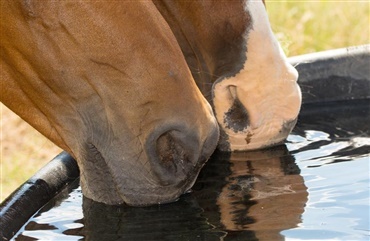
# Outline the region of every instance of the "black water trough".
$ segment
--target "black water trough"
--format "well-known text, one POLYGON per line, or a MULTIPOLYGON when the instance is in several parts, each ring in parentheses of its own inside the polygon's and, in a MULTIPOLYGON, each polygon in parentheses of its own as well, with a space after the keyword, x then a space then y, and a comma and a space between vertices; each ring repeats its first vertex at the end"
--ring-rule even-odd
MULTIPOLYGON (((370 99, 370 45, 364 45, 304 55, 290 58, 290 62, 296 67, 300 75, 299 82, 302 90, 303 100, 302 110, 308 109, 313 105, 353 100, 359 100, 366 101, 370 99)), ((79 172, 78 167, 74 159, 66 153, 62 152, 43 168, 10 195, 0 206, 0 240, 10 240, 18 231, 30 218, 35 213, 63 189, 79 177, 79 172)))

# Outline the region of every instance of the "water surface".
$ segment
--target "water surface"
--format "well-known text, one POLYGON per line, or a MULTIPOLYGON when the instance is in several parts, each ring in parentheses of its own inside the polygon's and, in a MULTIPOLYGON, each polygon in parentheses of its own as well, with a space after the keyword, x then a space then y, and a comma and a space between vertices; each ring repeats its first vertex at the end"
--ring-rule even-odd
POLYGON ((370 240, 369 210, 369 167, 370 133, 369 128, 370 106, 367 100, 350 103, 337 103, 304 107, 296 128, 289 137, 285 145, 262 151, 227 153, 216 152, 205 166, 191 192, 182 196, 179 201, 174 203, 143 208, 135 208, 124 206, 109 206, 95 202, 83 197, 77 181, 71 185, 32 217, 17 235, 15 240, 161 240, 267 240, 370 240))

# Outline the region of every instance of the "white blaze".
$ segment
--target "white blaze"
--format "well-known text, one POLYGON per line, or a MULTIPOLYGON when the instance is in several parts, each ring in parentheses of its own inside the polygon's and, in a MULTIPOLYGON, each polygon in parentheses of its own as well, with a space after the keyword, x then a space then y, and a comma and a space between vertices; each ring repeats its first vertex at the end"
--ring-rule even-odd
POLYGON ((271 29, 265 8, 261 0, 256 1, 249 1, 246 6, 251 16, 253 25, 245 37, 247 45, 246 60, 243 68, 236 76, 224 79, 215 84, 214 89, 214 103, 216 116, 219 123, 228 136, 228 140, 231 150, 247 150, 256 149, 275 144, 281 142, 286 138, 289 131, 282 131, 284 124, 295 119, 299 113, 301 102, 301 94, 297 82, 298 74, 294 67, 289 64, 285 55, 273 34, 271 29), (236 130, 230 129, 225 121, 225 115, 233 104, 237 98, 247 111, 249 118, 249 125, 243 130, 236 130))

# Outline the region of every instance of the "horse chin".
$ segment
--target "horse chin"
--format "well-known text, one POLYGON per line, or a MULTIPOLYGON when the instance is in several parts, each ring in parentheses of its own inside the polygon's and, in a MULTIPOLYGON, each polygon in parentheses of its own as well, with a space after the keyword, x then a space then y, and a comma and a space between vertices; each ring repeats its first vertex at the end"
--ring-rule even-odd
POLYGON ((222 151, 244 151, 257 150, 279 145, 283 144, 286 139, 294 127, 298 119, 293 119, 295 120, 288 121, 281 124, 277 124, 275 125, 270 123, 255 129, 249 128, 244 129, 246 130, 236 132, 230 129, 223 129, 223 134, 221 135, 221 139, 219 143, 218 149, 222 151))
MULTIPOLYGON (((115 159, 111 156, 104 159, 105 155, 101 153, 96 149, 90 149, 90 156, 79 163, 81 172, 80 180, 82 191, 84 196, 96 202, 103 203, 109 205, 120 205, 124 204, 130 206, 147 206, 175 202, 179 197, 190 189, 194 183, 198 175, 201 168, 207 159, 203 159, 195 164, 180 180, 178 177, 170 179, 165 183, 158 178, 154 170, 151 169, 149 164, 145 165, 136 165, 124 163, 122 159, 115 159)), ((144 154, 141 159, 136 160, 136 164, 141 163, 148 163, 144 154)))
POLYGON ((94 201, 110 205, 125 205, 137 207, 149 206, 154 205, 170 203, 177 201, 181 195, 185 193, 190 189, 195 179, 194 177, 192 180, 185 180, 176 186, 166 186, 168 187, 139 184, 135 185, 134 187, 124 186, 119 187, 113 195, 109 192, 105 192, 102 190, 98 193, 94 193, 90 195, 84 192, 84 196, 94 201))

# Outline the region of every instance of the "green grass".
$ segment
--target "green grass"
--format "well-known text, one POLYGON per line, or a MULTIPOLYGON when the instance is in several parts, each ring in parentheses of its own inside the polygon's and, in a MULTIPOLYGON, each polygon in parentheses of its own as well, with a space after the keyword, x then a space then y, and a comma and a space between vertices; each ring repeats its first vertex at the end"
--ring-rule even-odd
POLYGON ((318 0, 314 1, 310 0, 302 1, 266 0, 266 4, 272 28, 288 56, 292 56, 302 54, 343 47, 370 43, 370 0, 354 1, 338 1, 318 0))
MULTIPOLYGON (((370 43, 370 12, 370 1, 296 1, 266 0, 267 8, 273 30, 281 43, 287 55, 290 56, 343 47, 370 43)), ((9 112, 4 111, 1 117, 2 123, 2 140, 4 143, 1 150, 1 172, 0 201, 7 196, 15 189, 31 176, 50 159, 60 151, 49 143, 39 134, 28 127, 27 131, 16 131, 22 126, 18 123, 14 124, 13 118, 8 118, 9 112), (19 136, 23 136, 24 141, 21 142, 19 136), (14 145, 8 145, 4 142, 10 142, 14 145)))

